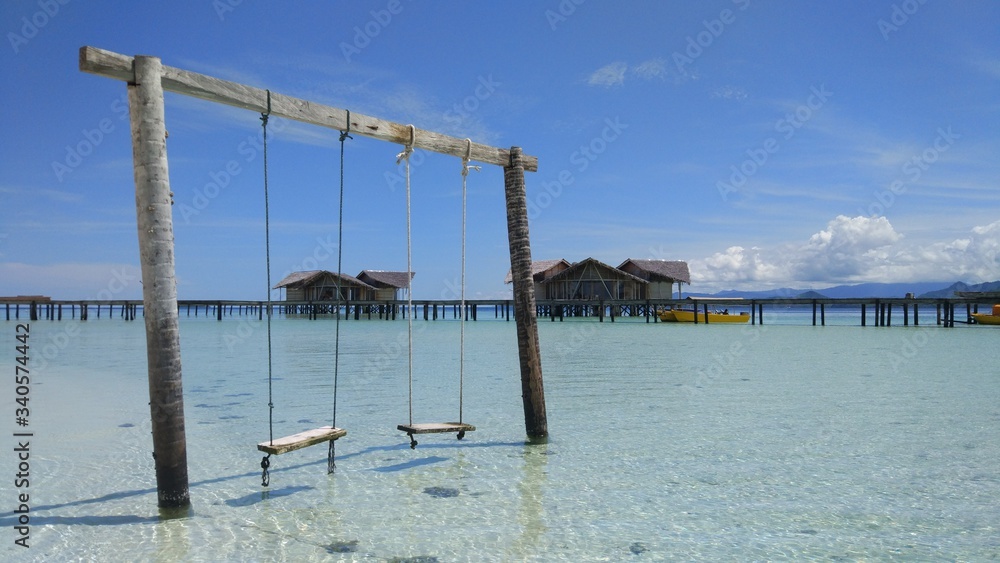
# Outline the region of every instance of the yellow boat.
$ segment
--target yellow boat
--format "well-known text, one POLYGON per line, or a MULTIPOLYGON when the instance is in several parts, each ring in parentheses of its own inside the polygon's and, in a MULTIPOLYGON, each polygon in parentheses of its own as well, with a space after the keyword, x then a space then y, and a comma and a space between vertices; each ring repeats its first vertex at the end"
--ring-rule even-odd
POLYGON ((992 309, 992 313, 973 313, 972 316, 976 324, 989 325, 1000 325, 1000 304, 995 304, 992 309))
MULTIPOLYGON (((713 312, 709 312, 707 320, 708 324, 717 323, 747 323, 750 318, 749 313, 745 312, 734 314, 713 312)), ((659 311, 659 318, 665 322, 695 322, 695 311, 682 309, 659 311)), ((706 317, 704 312, 698 312, 697 322, 702 323, 706 323, 706 317)))
POLYGON ((663 322, 678 322, 675 316, 673 310, 662 310, 657 312, 659 319, 663 322))

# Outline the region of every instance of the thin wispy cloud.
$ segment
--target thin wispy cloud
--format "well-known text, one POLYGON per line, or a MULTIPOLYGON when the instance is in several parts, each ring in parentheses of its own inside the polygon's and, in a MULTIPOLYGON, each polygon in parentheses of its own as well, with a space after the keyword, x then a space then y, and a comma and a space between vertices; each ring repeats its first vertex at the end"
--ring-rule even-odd
POLYGON ((1000 80, 1000 59, 979 58, 973 61, 973 66, 982 73, 994 79, 1000 80))
POLYGON ((625 74, 628 69, 628 65, 624 62, 613 62, 598 69, 591 74, 588 80, 588 84, 594 86, 609 87, 620 86, 624 84, 625 74))
POLYGON ((736 86, 728 85, 726 86, 720 87, 713 90, 710 95, 714 99, 720 99, 740 101, 747 99, 748 95, 745 89, 736 86))
POLYGON ((589 85, 608 88, 623 86, 627 80, 635 79, 645 82, 669 82, 679 84, 696 78, 688 73, 678 74, 673 72, 665 59, 659 58, 652 58, 633 65, 620 61, 610 63, 594 71, 589 77, 587 81, 589 85))
POLYGON ((638 64, 631 70, 635 75, 644 80, 666 80, 668 73, 665 59, 651 59, 638 64))

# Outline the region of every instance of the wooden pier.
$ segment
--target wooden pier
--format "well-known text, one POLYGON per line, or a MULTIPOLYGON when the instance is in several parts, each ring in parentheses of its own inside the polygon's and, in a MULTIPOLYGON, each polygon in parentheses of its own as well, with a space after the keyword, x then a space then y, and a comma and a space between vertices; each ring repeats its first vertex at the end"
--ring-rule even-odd
MULTIPOLYGON (((858 315, 858 325, 879 327, 931 325, 953 327, 957 324, 974 324, 972 314, 978 312, 981 306, 988 310, 997 301, 997 297, 957 297, 948 299, 904 298, 886 298, 758 299, 746 300, 695 298, 676 300, 607 301, 601 300, 539 300, 536 304, 536 316, 554 322, 570 318, 590 318, 598 322, 641 319, 647 323, 659 323, 658 310, 673 308, 695 309, 704 312, 727 308, 743 311, 749 308, 751 325, 764 324, 764 311, 792 308, 811 310, 811 325, 825 327, 827 310, 849 310, 858 315)), ((414 320, 432 321, 463 318, 472 322, 492 310, 494 320, 511 321, 514 300, 466 300, 464 310, 459 300, 413 300, 409 310, 406 301, 362 301, 337 303, 330 301, 279 301, 271 303, 272 315, 313 320, 331 317, 339 312, 341 320, 389 320, 406 319, 411 313, 414 320)), ((142 300, 26 300, 0 298, 0 313, 6 321, 24 320, 43 321, 114 319, 133 321, 143 315, 142 300)), ((220 300, 178 300, 179 317, 222 320, 233 317, 254 317, 263 319, 267 305, 266 301, 220 300)))

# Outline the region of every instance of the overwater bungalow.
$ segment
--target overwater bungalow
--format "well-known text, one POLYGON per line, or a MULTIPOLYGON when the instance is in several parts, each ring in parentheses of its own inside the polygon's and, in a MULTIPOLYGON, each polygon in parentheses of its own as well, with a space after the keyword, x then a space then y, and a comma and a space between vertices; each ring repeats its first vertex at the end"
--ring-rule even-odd
POLYGON ((632 274, 623 271, 592 258, 587 258, 543 281, 544 299, 572 299, 599 300, 643 299, 646 292, 647 281, 632 274))
MULTIPOLYGON (((537 299, 544 298, 545 292, 545 287, 543 284, 547 279, 571 267, 571 263, 564 259, 558 259, 554 260, 546 260, 532 261, 531 268, 535 295, 537 299)), ((509 269, 503 283, 508 284, 512 283, 512 274, 509 269)))
POLYGON ((337 273, 324 270, 293 272, 274 285, 273 289, 285 289, 285 301, 337 301, 337 288, 340 288, 340 300, 348 301, 363 300, 374 300, 376 296, 376 288, 350 275, 341 274, 339 278, 337 273))
POLYGON ((414 273, 373 270, 363 270, 357 277, 341 274, 339 278, 336 273, 324 270, 313 270, 292 273, 274 285, 273 289, 285 289, 285 301, 337 301, 337 288, 340 287, 340 301, 389 301, 398 300, 400 292, 408 290, 414 273))
POLYGON ((686 283, 690 286, 690 275, 689 268, 686 262, 682 261, 655 260, 649 259, 635 259, 629 258, 617 267, 621 270, 627 272, 648 281, 644 298, 649 299, 672 299, 674 291, 673 286, 677 284, 677 298, 682 298, 682 284, 686 283))
POLYGON ((374 270, 363 270, 357 277, 360 281, 369 285, 375 288, 375 301, 386 301, 399 300, 405 298, 405 292, 408 291, 414 274, 405 272, 374 270))
MULTIPOLYGON (((674 284, 677 284, 677 293, 679 297, 683 283, 690 284, 690 275, 687 263, 682 261, 628 259, 616 268, 592 258, 588 258, 573 264, 564 259, 532 261, 532 273, 536 299, 546 300, 555 299, 600 299, 609 300, 654 299, 673 299, 674 284)), ((512 277, 509 270, 504 283, 511 283, 512 277)))

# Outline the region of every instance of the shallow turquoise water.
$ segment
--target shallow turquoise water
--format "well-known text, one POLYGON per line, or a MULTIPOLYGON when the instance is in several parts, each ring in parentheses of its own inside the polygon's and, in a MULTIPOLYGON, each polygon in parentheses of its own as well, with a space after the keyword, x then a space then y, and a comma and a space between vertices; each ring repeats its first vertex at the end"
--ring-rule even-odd
MULTIPOLYGON (((561 561, 845 559, 978 560, 1000 557, 1000 512, 994 500, 1000 495, 1000 381, 990 357, 1000 333, 990 328, 811 326, 808 315, 768 317, 765 326, 700 326, 578 319, 539 323, 551 440, 545 445, 525 445, 514 324, 489 320, 467 324, 463 419, 479 428, 460 442, 447 434, 422 436, 415 451, 395 426, 408 421, 406 327, 403 321, 343 321, 336 420, 349 434, 337 442, 337 472, 326 475, 325 445, 273 457, 270 491, 261 488, 257 442, 267 439, 266 331, 256 319, 181 319, 192 517, 162 522, 158 516, 152 463, 143 324, 118 320, 32 322, 33 382, 31 389, 31 548, 14 547, 14 386, 7 385, 7 447, 0 464, 10 475, 0 480, 6 560, 304 561, 320 560, 561 561)), ((283 435, 332 422, 332 320, 277 319, 274 324, 275 435, 283 435)), ((414 422, 446 421, 458 417, 458 322, 416 322, 414 360, 414 422)), ((13 373, 15 322, 0 323, 0 367, 13 373)), ((845 314, 842 325, 859 322, 845 314)))

